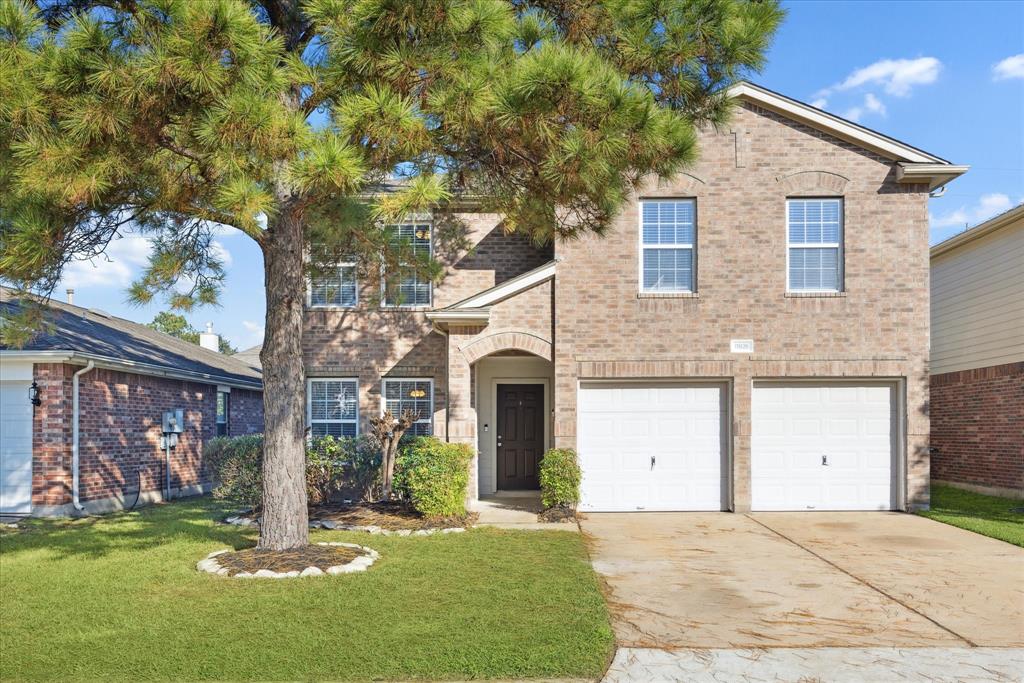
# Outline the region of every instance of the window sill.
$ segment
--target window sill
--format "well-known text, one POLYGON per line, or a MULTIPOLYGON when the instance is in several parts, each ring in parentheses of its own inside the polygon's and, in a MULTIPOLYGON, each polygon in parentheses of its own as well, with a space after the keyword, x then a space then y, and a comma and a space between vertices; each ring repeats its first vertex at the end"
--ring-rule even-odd
POLYGON ((307 305, 307 310, 314 311, 327 311, 350 310, 355 310, 360 307, 357 305, 307 305))
POLYGON ((841 291, 839 292, 786 292, 784 296, 787 298, 844 298, 848 295, 846 291, 841 291))
POLYGON ((637 299, 699 299, 699 293, 697 292, 637 292, 637 299))

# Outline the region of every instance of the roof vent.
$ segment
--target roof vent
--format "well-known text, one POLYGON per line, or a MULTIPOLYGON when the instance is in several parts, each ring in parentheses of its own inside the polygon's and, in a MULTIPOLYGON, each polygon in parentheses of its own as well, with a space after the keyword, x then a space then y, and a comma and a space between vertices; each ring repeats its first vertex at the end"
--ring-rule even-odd
POLYGON ((92 314, 104 318, 109 319, 113 316, 109 313, 100 309, 91 308, 87 310, 92 314))

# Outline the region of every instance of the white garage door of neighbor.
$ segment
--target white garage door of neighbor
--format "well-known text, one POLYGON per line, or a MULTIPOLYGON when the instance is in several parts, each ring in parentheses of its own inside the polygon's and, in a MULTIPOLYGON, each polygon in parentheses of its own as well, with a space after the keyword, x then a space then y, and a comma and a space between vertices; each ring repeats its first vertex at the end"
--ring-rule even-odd
POLYGON ((894 431, 896 426, 894 384, 755 383, 753 391, 752 422, 751 485, 752 510, 889 510, 895 507, 893 480, 894 431))
POLYGON ((32 406, 29 399, 30 381, 0 380, 0 513, 11 514, 28 514, 31 509, 32 465, 32 406))
POLYGON ((578 394, 578 449, 583 476, 580 509, 592 511, 661 511, 722 510, 725 490, 723 461, 723 428, 726 423, 724 384, 616 383, 582 383, 578 394))

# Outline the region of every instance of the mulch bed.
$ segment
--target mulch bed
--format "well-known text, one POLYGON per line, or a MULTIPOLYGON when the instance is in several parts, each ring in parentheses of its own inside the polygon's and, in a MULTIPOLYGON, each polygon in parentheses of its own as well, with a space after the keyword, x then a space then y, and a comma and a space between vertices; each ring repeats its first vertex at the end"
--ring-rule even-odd
POLYGON ((578 520, 575 512, 567 508, 559 507, 553 507, 538 513, 538 521, 545 523, 574 523, 578 520))
POLYGON ((375 526, 389 531, 441 529, 456 527, 469 527, 475 523, 478 515, 472 512, 463 517, 441 518, 426 518, 402 503, 394 502, 378 502, 348 505, 328 504, 309 508, 309 519, 329 520, 339 525, 358 526, 375 526))
POLYGON ((316 567, 325 572, 329 567, 346 564, 363 554, 354 548, 334 546, 310 545, 301 548, 284 551, 250 549, 220 554, 215 558, 221 566, 228 569, 228 575, 233 576, 241 572, 253 573, 263 569, 281 573, 304 570, 309 567, 316 567))

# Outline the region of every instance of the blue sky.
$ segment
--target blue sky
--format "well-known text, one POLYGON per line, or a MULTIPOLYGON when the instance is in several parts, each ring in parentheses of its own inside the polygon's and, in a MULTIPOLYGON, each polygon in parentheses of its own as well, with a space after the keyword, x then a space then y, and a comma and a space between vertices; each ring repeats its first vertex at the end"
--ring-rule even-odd
MULTIPOLYGON (((789 14, 771 49, 767 68, 751 80, 791 97, 810 102, 951 161, 973 166, 969 173, 952 183, 943 197, 930 200, 933 243, 1024 201, 1024 2, 801 2, 787 2, 789 14)), ((230 229, 217 239, 229 268, 220 307, 200 309, 186 315, 197 329, 209 321, 239 349, 261 341, 264 313, 262 256, 252 240, 230 229)), ((125 289, 144 264, 149 247, 143 238, 129 236, 111 245, 108 259, 71 265, 56 295, 62 297, 65 286, 76 287, 75 303, 148 323, 163 307, 158 304, 140 308, 125 304, 125 289)))

